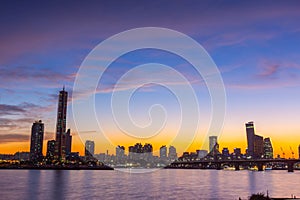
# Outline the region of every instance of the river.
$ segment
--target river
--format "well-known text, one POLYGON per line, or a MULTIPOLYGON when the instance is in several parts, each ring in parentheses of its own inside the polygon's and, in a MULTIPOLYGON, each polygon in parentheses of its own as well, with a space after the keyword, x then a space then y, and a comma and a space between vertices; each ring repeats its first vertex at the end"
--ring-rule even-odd
POLYGON ((62 199, 144 199, 237 199, 240 197, 245 200, 253 193, 264 192, 268 191, 271 197, 291 197, 292 194, 300 198, 300 171, 295 171, 293 174, 286 171, 266 171, 262 172, 242 170, 238 171, 212 170, 161 169, 153 172, 143 173, 127 173, 116 170, 112 171, 92 170, 0 170, 0 199, 53 199, 57 200, 62 199))

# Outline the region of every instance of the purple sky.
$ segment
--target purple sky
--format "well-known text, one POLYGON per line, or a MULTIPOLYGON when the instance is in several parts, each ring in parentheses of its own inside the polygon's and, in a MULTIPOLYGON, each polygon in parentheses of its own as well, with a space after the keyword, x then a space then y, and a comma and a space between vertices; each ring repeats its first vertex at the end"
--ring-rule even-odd
MULTIPOLYGON (((13 142, 26 141, 29 136, 31 124, 36 119, 42 118, 46 125, 46 139, 54 138, 57 97, 56 96, 62 85, 66 85, 67 90, 71 93, 75 76, 82 61, 97 44, 110 36, 129 29, 149 26, 170 28, 185 33, 200 43, 209 53, 222 73, 227 93, 227 115, 224 126, 224 132, 222 136, 225 144, 229 144, 234 135, 238 136, 235 142, 245 143, 244 123, 253 119, 259 127, 262 135, 271 136, 279 146, 282 137, 291 140, 299 135, 300 97, 300 1, 155 1, 140 1, 63 1, 51 1, 47 2, 35 1, 1 1, 0 8, 0 141, 3 145, 8 145, 13 142)), ((159 52, 137 52, 137 54, 125 56, 116 63, 103 81, 108 91, 113 87, 114 80, 118 79, 124 70, 134 66, 132 63, 141 64, 153 59, 166 63, 183 70, 186 75, 192 74, 189 69, 181 68, 185 63, 181 60, 159 52)), ((69 113, 69 126, 74 129, 71 116, 69 113)), ((107 98, 106 94, 99 94, 98 99, 107 98)), ((300 141, 293 141, 294 147, 300 141)), ((96 151, 105 151, 100 148, 96 151)), ((6 146, 0 150, 5 151, 6 146)))

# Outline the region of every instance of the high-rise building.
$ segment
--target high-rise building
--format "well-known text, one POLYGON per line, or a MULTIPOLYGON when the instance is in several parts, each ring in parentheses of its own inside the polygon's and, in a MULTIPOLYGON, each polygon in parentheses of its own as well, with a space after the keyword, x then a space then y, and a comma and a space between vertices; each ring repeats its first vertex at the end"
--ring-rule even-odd
POLYGON ((209 152, 211 152, 217 143, 217 136, 209 136, 209 152))
POLYGON ((160 147, 160 158, 163 159, 167 159, 167 147, 164 145, 160 147))
POLYGON ((298 153, 299 155, 298 156, 300 160, 300 144, 298 147, 298 153))
POLYGON ((47 151, 46 155, 47 159, 51 159, 50 160, 54 159, 55 153, 55 144, 56 144, 55 140, 49 140, 47 143, 47 151))
POLYGON ((255 133, 254 128, 254 122, 249 122, 245 124, 246 128, 247 140, 247 152, 248 156, 249 156, 253 157, 254 155, 254 137, 255 133))
POLYGON ((262 158, 264 155, 264 141, 262 136, 256 135, 254 137, 254 158, 262 158))
POLYGON ((272 144, 270 138, 265 138, 264 141, 264 158, 269 159, 273 159, 273 149, 272 144))
POLYGON ((44 129, 44 125, 41 120, 34 122, 32 126, 31 133, 30 153, 30 160, 34 161, 38 161, 42 160, 43 156, 42 152, 43 150, 43 143, 44 129))
POLYGON ((55 154, 58 160, 64 160, 66 155, 66 124, 67 106, 68 92, 65 91, 65 88, 63 88, 63 90, 59 92, 58 108, 57 113, 56 133, 56 141, 55 154))
POLYGON ((177 152, 175 147, 174 146, 170 146, 169 149, 168 157, 170 161, 173 161, 177 159, 177 152))
POLYGON ((247 152, 248 156, 250 156, 253 158, 262 158, 264 155, 264 142, 263 137, 255 134, 254 126, 254 122, 249 122, 245 124, 246 128, 247 140, 247 146, 248 144, 247 152))
POLYGON ((89 157, 93 157, 94 155, 95 144, 94 141, 88 140, 85 142, 85 156, 89 157))

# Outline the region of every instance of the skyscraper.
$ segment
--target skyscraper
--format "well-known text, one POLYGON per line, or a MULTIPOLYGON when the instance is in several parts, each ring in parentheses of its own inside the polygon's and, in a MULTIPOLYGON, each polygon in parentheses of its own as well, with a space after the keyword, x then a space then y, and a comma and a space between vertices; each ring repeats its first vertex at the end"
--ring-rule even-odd
POLYGON ((63 88, 63 90, 59 92, 58 108, 57 113, 56 135, 56 139, 55 154, 58 160, 64 160, 66 155, 66 124, 67 106, 68 92, 65 91, 65 88, 63 88))
POLYGON ((298 153, 299 155, 298 156, 300 160, 300 144, 298 147, 298 153))
POLYGON ((85 142, 85 156, 88 157, 93 157, 94 155, 95 144, 94 141, 88 140, 85 142))
POLYGON ((209 136, 209 152, 211 152, 217 143, 217 136, 209 136))
POLYGON ((42 152, 43 150, 43 143, 44 129, 44 125, 41 120, 34 122, 32 126, 31 133, 30 153, 30 159, 33 161, 38 161, 42 160, 43 156, 42 152))
POLYGON ((273 149, 272 144, 270 138, 265 138, 264 141, 264 158, 269 159, 273 159, 273 149))
POLYGON ((254 126, 254 122, 249 122, 245 124, 246 128, 247 139, 247 143, 248 147, 247 152, 248 156, 250 156, 253 158, 262 158, 264 155, 264 142, 263 137, 255 134, 254 126))
POLYGON ((247 140, 247 147, 248 145, 247 150, 248 156, 252 156, 253 158, 254 154, 254 137, 255 133, 254 128, 254 122, 249 122, 245 124, 246 128, 247 140))

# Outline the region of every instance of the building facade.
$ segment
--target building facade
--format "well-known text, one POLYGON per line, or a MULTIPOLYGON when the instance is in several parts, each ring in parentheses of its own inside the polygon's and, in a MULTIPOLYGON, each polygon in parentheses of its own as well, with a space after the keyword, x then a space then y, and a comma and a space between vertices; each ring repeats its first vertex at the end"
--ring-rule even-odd
POLYGON ((32 126, 31 133, 30 152, 30 160, 35 161, 41 161, 43 158, 43 146, 44 128, 44 122, 43 124, 41 120, 34 122, 32 126))

